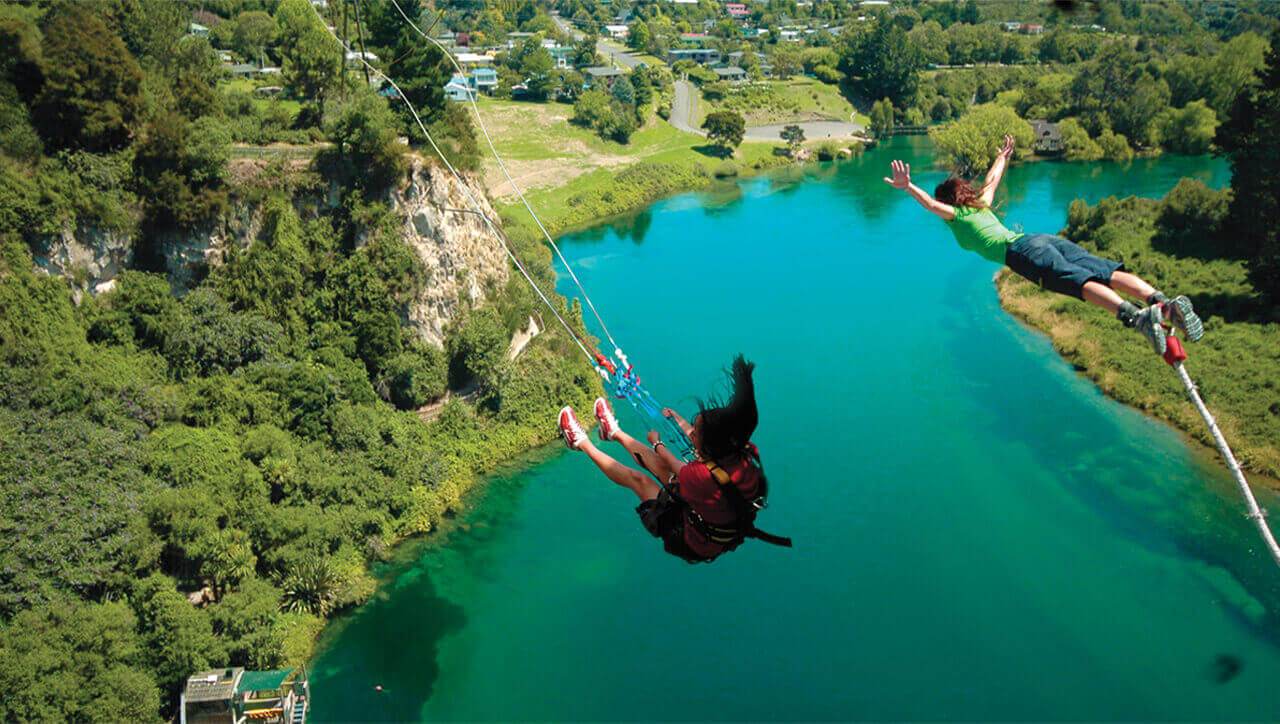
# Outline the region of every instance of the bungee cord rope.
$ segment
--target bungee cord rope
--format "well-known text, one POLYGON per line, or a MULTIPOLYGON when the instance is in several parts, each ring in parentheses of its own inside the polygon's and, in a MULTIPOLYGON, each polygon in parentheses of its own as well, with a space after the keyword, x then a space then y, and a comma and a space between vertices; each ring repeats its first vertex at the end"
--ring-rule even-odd
POLYGON ((521 261, 513 252, 505 237, 486 213, 461 175, 447 158, 424 125, 416 109, 393 79, 368 62, 363 53, 356 54, 328 25, 315 6, 311 5, 312 13, 320 22, 322 26, 348 54, 358 57, 363 65, 377 76, 391 85, 409 110, 418 126, 433 149, 459 184, 467 199, 492 233, 498 238, 504 249, 521 274, 560 323, 590 363, 606 378, 604 370, 600 368, 592 354, 533 279, 521 261))
MULTIPOLYGON (((572 279, 586 304, 595 317, 606 337, 613 346, 616 355, 624 368, 629 366, 626 356, 609 331, 607 325, 571 266, 527 199, 524 193, 509 172, 494 144, 481 115, 473 93, 468 89, 466 95, 473 114, 491 152, 499 168, 546 241, 552 248, 572 279)), ((407 15, 397 0, 391 0, 404 22, 423 38, 437 47, 448 60, 457 72, 465 78, 469 75, 461 66, 454 55, 443 44, 420 29, 407 15)))
MULTIPOLYGON (((627 356, 612 335, 604 320, 581 281, 506 166, 491 137, 474 96, 468 87, 466 95, 473 115, 491 153, 506 180, 537 227, 564 267, 613 348, 613 352, 620 365, 615 365, 600 353, 587 355, 616 399, 627 400, 638 413, 674 433, 673 441, 685 459, 692 459, 694 451, 688 437, 676 422, 662 413, 662 407, 642 385, 627 356)), ((417 26, 408 16, 397 0, 391 0, 402 20, 420 36, 440 50, 460 76, 467 78, 468 74, 448 48, 417 26)), ((431 141, 438 155, 449 165, 440 149, 431 141)), ((377 74, 391 82, 386 75, 374 69, 377 74)), ((422 123, 410 106, 420 127, 422 123)), ((527 273, 525 279, 534 284, 527 273)), ((362 55, 360 60, 369 67, 362 55)), ((575 336, 580 348, 585 349, 575 336)), ((509 247, 508 254, 515 258, 509 247)))
POLYGON ((1168 346, 1163 359, 1175 370, 1186 391, 1189 398, 1207 425, 1217 448, 1233 477, 1246 503, 1247 517, 1253 520, 1274 562, 1280 567, 1280 548, 1266 520, 1266 513, 1260 508, 1240 465, 1236 459, 1218 425, 1198 392, 1198 387, 1191 378, 1184 364, 1187 356, 1179 339, 1171 336, 1168 340, 1168 346))

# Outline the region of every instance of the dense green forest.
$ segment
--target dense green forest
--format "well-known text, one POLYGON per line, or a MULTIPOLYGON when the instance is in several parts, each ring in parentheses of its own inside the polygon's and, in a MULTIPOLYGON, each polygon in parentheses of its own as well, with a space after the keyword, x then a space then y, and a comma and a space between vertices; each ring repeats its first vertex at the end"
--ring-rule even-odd
MULTIPOLYGON (((599 384, 565 335, 550 329, 511 362, 507 343, 538 303, 519 277, 485 290, 484 303, 463 303, 440 348, 423 342, 407 323, 406 308, 432 277, 402 238, 403 221, 390 199, 416 165, 437 169, 416 123, 384 87, 347 61, 323 24, 360 41, 412 101, 452 161, 469 170, 479 167, 479 149, 465 112, 442 96, 450 71, 440 50, 420 42, 389 3, 366 3, 358 26, 338 1, 318 12, 308 0, 205 0, 197 6, 165 0, 0 2, 0 459, 0 720, 156 720, 171 716, 184 677, 209 666, 269 667, 305 662, 324 620, 372 595, 370 567, 400 541, 442 525, 480 474, 551 437, 560 404, 587 405, 599 384), (49 276, 34 261, 63 235, 124 239, 132 264, 95 295, 83 269, 49 276), (181 285, 172 276, 171 241, 210 233, 241 213, 258 218, 252 236, 181 285), (229 75, 244 65, 261 76, 250 83, 229 75), (265 144, 285 145, 289 152, 262 159, 265 144)), ((879 102, 880 123, 948 122, 934 138, 957 167, 979 167, 1006 127, 1024 136, 1027 118, 1060 120, 1071 158, 1125 157, 1134 151, 1225 152, 1233 162, 1233 189, 1222 193, 1183 183, 1163 201, 1117 200, 1072 208, 1069 234, 1195 297, 1209 315, 1208 360, 1259 359, 1248 371, 1205 386, 1258 469, 1278 472, 1275 339, 1280 280, 1276 146, 1280 85, 1274 13, 1269 3, 1098 2, 1089 5, 1112 29, 1104 38, 1040 3, 905 3, 858 26, 852 3, 753 3, 753 23, 772 28, 787 19, 845 21, 842 33, 816 33, 803 48, 743 39, 722 21, 718 4, 556 2, 563 16, 602 24, 626 7, 649 34, 645 49, 659 53, 672 38, 713 20, 714 43, 768 50, 770 59, 879 102), (990 32, 1011 13, 1051 26, 1037 39, 990 32), (1001 61, 1012 66, 941 71, 927 66, 1001 61), (1117 107, 1112 97, 1146 99, 1117 107)), ((445 24, 497 40, 515 31, 561 36, 543 4, 441 2, 445 24)), ((642 73, 610 92, 586 95, 580 122, 619 139, 643 122, 637 111, 668 91, 667 75, 642 73)), ((1137 360, 1089 357, 1089 349, 1131 349, 1092 336, 1070 349, 1122 398, 1146 408, 1155 388, 1137 360)), ((508 83, 546 65, 540 44, 526 39, 501 58, 508 83)), ((654 164, 620 172, 637 189, 686 183, 654 164)), ((531 242, 516 249, 546 288, 553 282, 549 251, 531 242)), ((412 19, 425 18, 426 2, 398 0, 412 19)), ((1047 310, 1058 317, 1088 313, 1079 304, 1047 310)), ((583 201, 575 221, 587 222, 599 209, 583 201)), ((582 331, 580 309, 566 305, 567 317, 582 331)), ((594 49, 580 42, 581 60, 595 62, 594 49)))
MULTIPOLYGON (((564 403, 587 404, 599 384, 565 336, 552 330, 538 337, 514 363, 507 359, 508 340, 534 309, 536 300, 518 276, 463 311, 441 349, 422 343, 405 323, 405 308, 430 277, 405 241, 385 196, 404 181, 420 140, 399 110, 343 66, 341 53, 305 0, 205 4, 270 26, 266 41, 241 38, 247 50, 279 59, 288 97, 262 101, 225 82, 208 40, 187 34, 190 6, 158 0, 0 4, 0 342, 0 536, 0 714, 2 720, 154 720, 170 716, 184 677, 211 666, 269 667, 305 662, 326 616, 364 601, 374 589, 368 567, 399 541, 441 526, 479 474, 554 436, 554 412, 564 403), (245 207, 258 210, 263 223, 256 236, 179 297, 166 277, 163 238, 197 230, 245 207), (45 275, 32 262, 52 234, 114 232, 131 243, 135 264, 105 294, 86 295, 82 278, 45 275), (323 141, 312 163, 236 163, 234 141, 323 141), (444 405, 429 423, 412 411, 433 402, 444 405), (443 400, 449 388, 469 390, 466 399, 443 400)), ((469 127, 442 104, 438 52, 407 50, 398 58, 406 92, 455 150, 475 147, 469 127)), ((531 245, 519 250, 543 282, 552 280, 548 251, 531 245)))

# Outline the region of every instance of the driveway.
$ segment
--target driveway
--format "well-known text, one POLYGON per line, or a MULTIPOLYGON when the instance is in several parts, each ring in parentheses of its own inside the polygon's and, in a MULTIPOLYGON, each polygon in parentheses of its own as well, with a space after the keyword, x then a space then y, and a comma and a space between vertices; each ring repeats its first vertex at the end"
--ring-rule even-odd
POLYGON ((674 84, 674 96, 669 121, 677 130, 703 135, 704 131, 692 125, 692 120, 695 116, 695 108, 700 94, 695 86, 687 80, 676 80, 674 84))
POLYGON ((558 12, 554 12, 551 16, 553 20, 560 29, 576 41, 580 40, 584 37, 584 33, 576 28, 569 22, 559 15, 558 12))
POLYGON ((615 64, 628 69, 633 69, 644 63, 631 55, 631 51, 623 46, 602 39, 597 41, 597 52, 605 56, 615 64))

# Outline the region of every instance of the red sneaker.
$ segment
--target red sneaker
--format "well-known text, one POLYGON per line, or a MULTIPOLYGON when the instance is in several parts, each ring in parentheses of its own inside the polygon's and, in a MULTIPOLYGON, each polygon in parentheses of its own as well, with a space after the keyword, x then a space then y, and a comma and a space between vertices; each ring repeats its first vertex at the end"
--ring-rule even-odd
POLYGON ((587 441, 587 434, 578 421, 572 407, 566 406, 559 412, 559 426, 561 435, 570 449, 577 450, 587 441))
POLYGON ((601 439, 608 441, 613 440, 620 429, 620 427, 613 412, 604 398, 597 398, 594 403, 594 413, 599 425, 599 434, 601 439))

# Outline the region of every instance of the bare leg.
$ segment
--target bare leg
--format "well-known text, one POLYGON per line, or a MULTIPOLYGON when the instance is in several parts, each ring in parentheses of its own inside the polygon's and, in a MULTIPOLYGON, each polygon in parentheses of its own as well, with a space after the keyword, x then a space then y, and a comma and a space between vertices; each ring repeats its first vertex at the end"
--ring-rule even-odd
POLYGON ((622 464, 594 446, 591 441, 587 440, 582 444, 581 448, 607 477, 615 483, 634 492, 642 501, 656 498, 659 491, 658 485, 642 473, 622 464))
POLYGON ((1112 289, 1097 282, 1091 281, 1085 284, 1082 290, 1082 295, 1085 300, 1108 311, 1111 315, 1115 316, 1124 300, 1112 289))
POLYGON ((638 441, 619 428, 613 437, 613 441, 617 442, 625 448, 639 464, 663 481, 669 480, 673 472, 662 458, 651 449, 638 441))
POLYGON ((1149 284, 1136 275, 1126 272, 1118 271, 1113 273, 1109 285, 1112 289, 1145 303, 1156 290, 1149 284))

